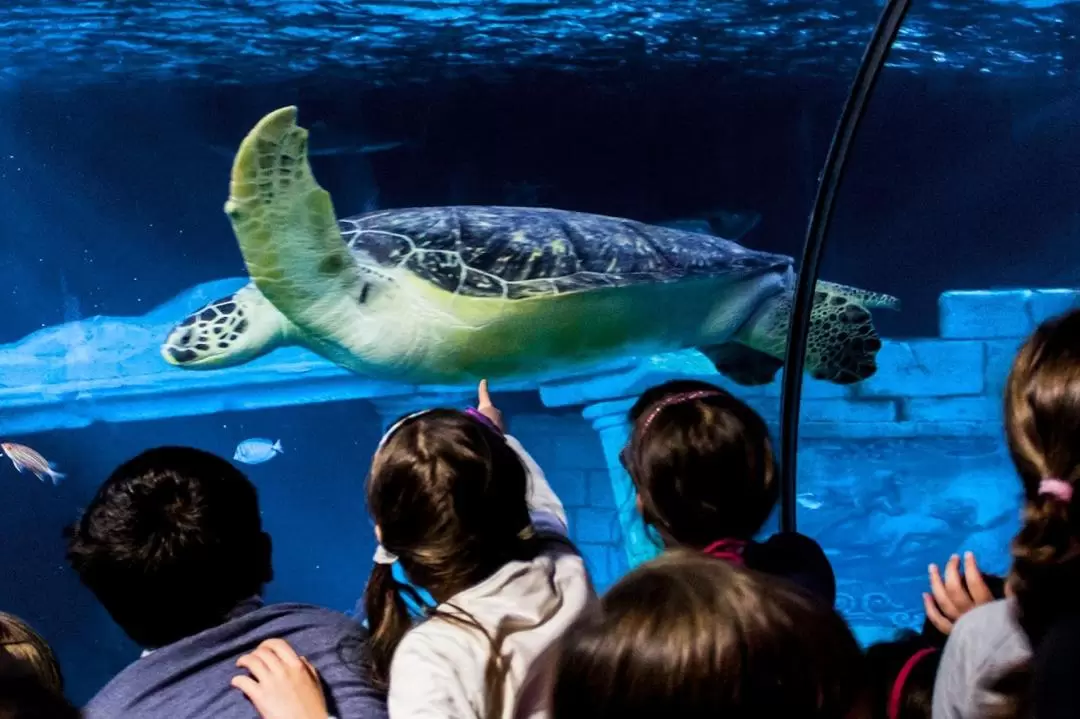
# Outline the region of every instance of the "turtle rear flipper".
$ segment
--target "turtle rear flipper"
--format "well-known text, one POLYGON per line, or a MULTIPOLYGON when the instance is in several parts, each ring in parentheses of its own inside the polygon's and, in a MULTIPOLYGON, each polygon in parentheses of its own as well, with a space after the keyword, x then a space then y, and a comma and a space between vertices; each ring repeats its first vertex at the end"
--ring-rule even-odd
POLYGON ((783 365, 783 361, 757 350, 735 342, 703 347, 699 350, 710 360, 719 372, 739 384, 746 386, 757 386, 771 383, 783 365))
MULTIPOLYGON (((871 377, 877 371, 876 356, 882 345, 868 308, 899 309, 900 300, 887 295, 820 281, 816 288, 806 352, 806 370, 813 378, 844 385, 857 383, 871 377)), ((735 339, 756 350, 778 359, 784 359, 791 314, 792 294, 788 292, 777 296, 763 307, 744 327, 735 339)))
POLYGON ((243 364, 289 342, 291 324, 259 291, 254 285, 249 284, 231 295, 207 304, 190 315, 172 329, 161 348, 162 357, 170 364, 188 369, 215 369, 243 364))

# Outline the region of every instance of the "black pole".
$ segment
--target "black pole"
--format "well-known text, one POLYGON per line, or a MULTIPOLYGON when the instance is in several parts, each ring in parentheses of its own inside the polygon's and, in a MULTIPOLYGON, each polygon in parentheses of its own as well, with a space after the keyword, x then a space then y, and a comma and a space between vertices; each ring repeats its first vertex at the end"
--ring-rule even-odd
POLYGON ((910 4, 910 0, 889 0, 878 21, 845 104, 824 165, 809 222, 796 286, 784 366, 780 424, 781 455, 780 460, 781 530, 796 531, 796 481, 799 419, 806 346, 809 332, 809 319, 834 204, 843 175, 847 156, 857 131, 868 101, 910 4))

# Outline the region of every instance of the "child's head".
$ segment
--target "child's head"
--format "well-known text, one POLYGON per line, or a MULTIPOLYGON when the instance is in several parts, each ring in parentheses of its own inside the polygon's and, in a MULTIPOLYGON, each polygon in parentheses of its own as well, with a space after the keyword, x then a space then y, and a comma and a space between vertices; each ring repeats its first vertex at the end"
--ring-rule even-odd
MULTIPOLYGON (((391 428, 374 456, 367 487, 367 504, 383 548, 397 558, 411 582, 425 589, 440 602, 485 579, 509 560, 533 558, 539 550, 527 503, 527 472, 521 460, 502 435, 484 423, 456 410, 436 409, 407 417, 391 428)), ((391 565, 376 563, 365 592, 375 679, 386 682, 391 654, 410 625, 409 616, 401 592, 408 590, 393 578, 391 565)))
POLYGON ((0 611, 0 656, 10 660, 0 671, 4 673, 25 673, 35 676, 46 688, 59 694, 63 693, 63 680, 59 665, 52 650, 46 641, 27 624, 17 617, 0 611))
POLYGON ((1023 485, 1025 498, 1022 525, 1012 544, 1013 565, 1010 580, 1017 595, 1021 625, 1035 645, 1051 623, 1068 613, 1075 613, 1080 605, 1080 502, 1072 493, 1080 476, 1080 311, 1075 311, 1042 324, 1018 352, 1008 379, 1005 400, 1006 431, 1010 452, 1023 485))
POLYGON ((737 719, 775 716, 830 719, 845 719, 858 705, 862 691, 862 654, 848 626, 833 609, 780 580, 685 550, 675 550, 643 565, 622 578, 602 599, 600 608, 584 615, 563 637, 553 692, 553 719, 616 719, 663 716, 691 719, 721 717, 737 719))
POLYGON ((147 649, 163 646, 221 623, 240 601, 259 593, 272 578, 270 539, 262 530, 257 494, 251 482, 227 461, 203 451, 182 447, 164 447, 144 452, 120 466, 107 479, 77 522, 69 530, 68 559, 79 577, 132 640, 147 649))
POLYGON ((656 530, 667 546, 684 546, 700 550, 721 539, 752 539, 768 518, 778 499, 776 467, 766 423, 754 410, 728 392, 704 382, 674 380, 646 391, 628 413, 632 428, 630 440, 623 452, 623 460, 637 491, 639 505, 644 521, 656 530))
POLYGON ((44 684, 35 676, 9 672, 5 666, 11 660, 0 655, 0 719, 78 719, 81 713, 59 693, 44 684))
POLYGON ((894 641, 875 644, 868 649, 866 655, 870 713, 871 719, 931 719, 933 688, 941 656, 939 650, 924 638, 914 632, 906 632, 894 641))

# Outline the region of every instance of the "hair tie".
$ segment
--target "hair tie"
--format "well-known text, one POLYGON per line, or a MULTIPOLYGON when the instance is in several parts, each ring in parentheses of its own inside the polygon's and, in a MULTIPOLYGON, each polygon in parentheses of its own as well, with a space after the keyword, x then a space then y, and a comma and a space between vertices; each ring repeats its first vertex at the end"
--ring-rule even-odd
POLYGON ((698 390, 674 394, 663 398, 657 402, 647 416, 642 425, 639 436, 644 435, 649 426, 663 409, 673 405, 704 398, 715 396, 723 396, 724 392, 717 390, 698 390))
POLYGON ((1051 496, 1063 502, 1068 503, 1071 501, 1073 494, 1073 487, 1068 483, 1059 479, 1053 478, 1048 478, 1041 481, 1038 488, 1038 496, 1051 496))
POLYGON ((914 668, 921 659, 937 651, 935 648, 924 648, 914 653, 906 662, 901 669, 896 678, 891 689, 887 711, 887 715, 888 719, 898 719, 903 691, 904 686, 914 668))
POLYGON ((493 431, 502 436, 505 434, 502 429, 497 426, 492 420, 475 408, 471 407, 464 410, 464 414, 486 426, 493 431))
POLYGON ((706 555, 727 561, 738 566, 745 566, 745 560, 743 555, 747 542, 742 540, 730 539, 721 539, 707 546, 703 551, 706 555))
POLYGON ((376 564, 391 565, 398 561, 398 556, 390 552, 380 543, 377 546, 373 559, 376 564))

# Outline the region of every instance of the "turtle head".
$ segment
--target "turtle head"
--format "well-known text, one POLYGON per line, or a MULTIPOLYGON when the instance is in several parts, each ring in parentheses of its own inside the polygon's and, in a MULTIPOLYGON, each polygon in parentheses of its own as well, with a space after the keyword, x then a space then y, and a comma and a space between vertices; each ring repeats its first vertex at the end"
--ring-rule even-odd
POLYGON ((232 295, 211 302, 187 317, 170 331, 161 348, 161 356, 170 364, 187 369, 217 369, 242 364, 267 353, 284 342, 287 336, 288 320, 250 283, 232 295))
MULTIPOLYGON (((806 371, 816 379, 843 385, 855 384, 871 377, 877 372, 876 356, 883 345, 873 321, 870 309, 899 310, 899 300, 890 296, 826 282, 817 282, 806 350, 806 371)), ((771 298, 740 332, 739 341, 772 358, 784 360, 794 294, 790 288, 771 298)), ((771 369, 766 363, 757 369, 771 369)))
POLYGON ((876 356, 883 345, 869 310, 877 308, 899 310, 899 300, 890 296, 826 282, 819 282, 816 287, 806 358, 807 370, 814 378, 840 384, 855 384, 871 377, 877 371, 876 356))

